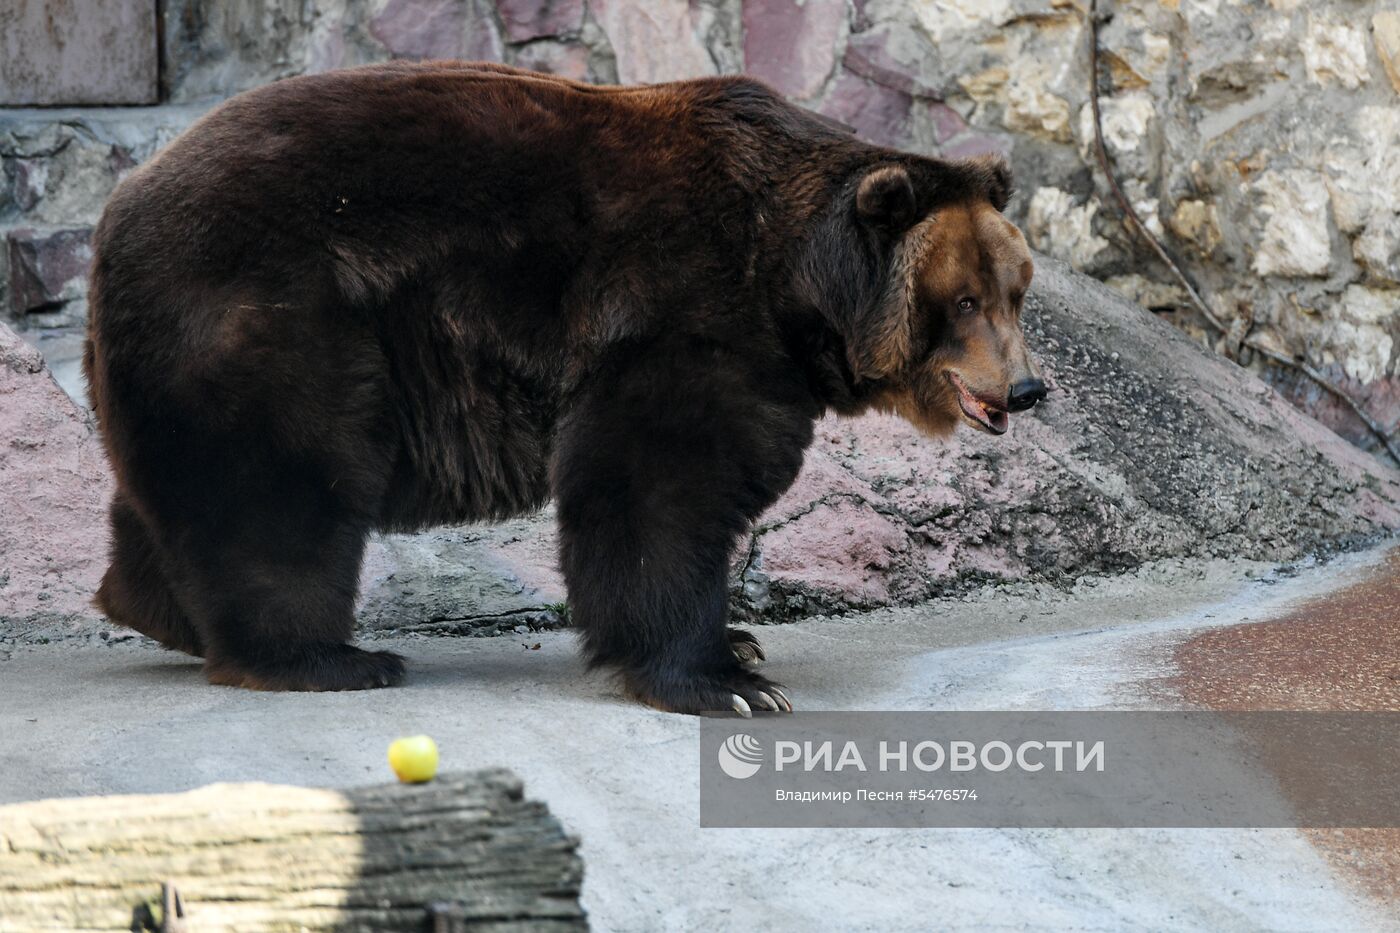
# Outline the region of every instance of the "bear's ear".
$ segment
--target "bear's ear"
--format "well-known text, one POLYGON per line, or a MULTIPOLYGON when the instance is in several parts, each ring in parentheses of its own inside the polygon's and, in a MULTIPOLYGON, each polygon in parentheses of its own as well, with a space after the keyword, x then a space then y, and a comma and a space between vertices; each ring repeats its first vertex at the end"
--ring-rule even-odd
POLYGON ((904 167, 896 165, 885 165, 871 170, 860 181, 856 195, 856 209, 859 216, 866 223, 889 233, 899 233, 908 227, 914 219, 916 208, 915 192, 909 175, 904 167))
POLYGON ((987 155, 969 160, 975 168, 977 174, 981 176, 987 198, 998 211, 1004 211, 1014 190, 1012 172, 1008 162, 1003 156, 987 155))

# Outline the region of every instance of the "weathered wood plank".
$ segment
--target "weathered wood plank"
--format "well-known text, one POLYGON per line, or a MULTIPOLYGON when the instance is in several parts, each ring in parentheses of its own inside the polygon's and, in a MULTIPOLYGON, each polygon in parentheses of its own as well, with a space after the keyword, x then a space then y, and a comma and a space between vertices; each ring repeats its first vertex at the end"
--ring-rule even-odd
POLYGON ((428 785, 388 785, 343 791, 255 784, 214 785, 182 794, 50 800, 0 807, 0 933, 36 931, 130 931, 137 905, 146 904, 160 917, 161 884, 169 880, 179 889, 190 931, 390 931, 427 929, 427 907, 436 902, 452 903, 452 929, 502 931, 569 930, 587 927, 578 899, 583 871, 576 840, 566 835, 544 805, 524 798, 520 781, 505 770, 446 776, 428 785))

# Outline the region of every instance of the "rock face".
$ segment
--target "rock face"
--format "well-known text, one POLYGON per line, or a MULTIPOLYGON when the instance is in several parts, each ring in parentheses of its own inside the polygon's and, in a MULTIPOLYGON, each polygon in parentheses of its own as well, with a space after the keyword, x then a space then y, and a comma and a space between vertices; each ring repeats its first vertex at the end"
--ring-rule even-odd
POLYGON ((0 637, 44 623, 93 618, 97 612, 89 605, 105 566, 107 540, 106 505, 112 487, 103 455, 88 415, 74 405, 50 376, 39 353, 0 323, 0 637))
MULTIPOLYGON (((1086 573, 1123 570, 1157 558, 1244 556, 1282 562, 1366 542, 1400 527, 1400 474, 1337 437, 1244 370, 1221 360, 1117 293, 1042 257, 1026 311, 1027 333, 1053 391, 1034 412, 1014 418, 1011 434, 996 439, 964 429, 948 440, 928 440, 892 416, 823 421, 796 485, 763 517, 734 556, 732 584, 736 617, 754 622, 786 621, 814 614, 912 603, 1002 579, 1069 580, 1086 573)), ((102 506, 109 489, 90 426, 51 380, 36 354, 6 332, 0 387, 0 418, 10 441, 0 461, 0 564, 10 576, 0 587, 0 637, 22 635, 40 621, 95 620, 85 603, 102 570, 106 536, 102 506)), ((480 635, 561 625, 565 592, 557 570, 552 514, 542 514, 506 523, 383 537, 372 542, 362 576, 361 622, 367 628, 480 635)))
POLYGON ((21 227, 10 232, 7 239, 11 299, 13 306, 27 314, 32 314, 63 307, 84 297, 86 289, 85 281, 91 257, 91 230, 87 228, 65 229, 49 233, 21 227))

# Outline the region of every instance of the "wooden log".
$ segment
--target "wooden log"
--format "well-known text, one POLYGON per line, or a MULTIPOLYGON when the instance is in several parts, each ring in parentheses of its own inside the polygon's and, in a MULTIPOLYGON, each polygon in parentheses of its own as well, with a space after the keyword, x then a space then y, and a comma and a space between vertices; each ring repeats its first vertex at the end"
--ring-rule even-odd
POLYGON ((438 904, 438 928, 477 931, 561 931, 587 928, 578 899, 583 872, 576 839, 567 835, 542 803, 524 799, 521 781, 504 769, 446 776, 426 785, 386 785, 342 791, 259 784, 213 785, 182 794, 55 799, 0 807, 0 933, 36 931, 127 931, 140 928, 143 911, 162 916, 162 883, 172 883, 183 901, 184 925, 165 924, 192 933, 282 931, 418 931, 430 929, 429 906, 438 904))

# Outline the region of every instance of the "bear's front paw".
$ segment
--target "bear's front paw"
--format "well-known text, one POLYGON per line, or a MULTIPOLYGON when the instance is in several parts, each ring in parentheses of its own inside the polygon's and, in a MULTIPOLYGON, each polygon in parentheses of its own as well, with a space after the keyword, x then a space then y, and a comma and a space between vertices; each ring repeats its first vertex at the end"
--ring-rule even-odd
POLYGON ((706 675, 658 677, 641 672, 627 672, 623 676, 628 694, 643 703, 663 711, 693 714, 708 712, 735 711, 748 718, 756 710, 762 712, 793 712, 793 706, 781 686, 752 671, 736 668, 733 672, 720 676, 706 675))
POLYGON ((739 662, 746 667, 756 666, 766 659, 766 655, 756 638, 749 631, 736 628, 728 628, 728 637, 731 650, 739 662))

